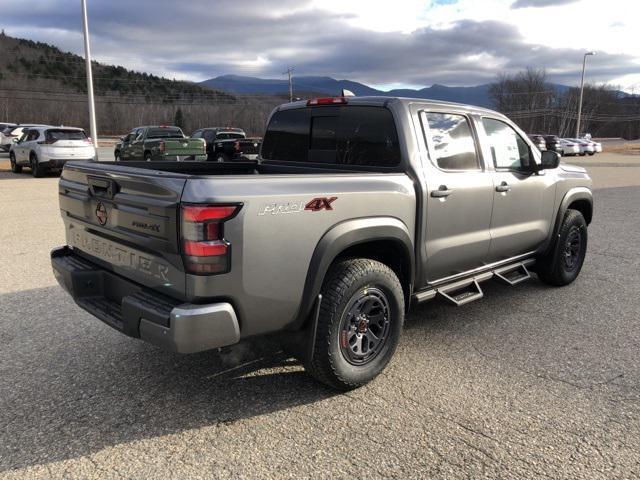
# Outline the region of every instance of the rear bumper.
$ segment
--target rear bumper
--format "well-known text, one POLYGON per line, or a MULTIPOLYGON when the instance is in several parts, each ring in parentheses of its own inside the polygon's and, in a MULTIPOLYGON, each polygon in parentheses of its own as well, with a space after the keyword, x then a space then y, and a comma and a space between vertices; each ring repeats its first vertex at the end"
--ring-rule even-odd
POLYGON ((94 264, 80 256, 67 246, 52 250, 51 258, 54 274, 58 282, 72 297, 79 306, 115 329, 132 337, 141 339, 170 351, 182 353, 191 353, 208 350, 237 343, 240 339, 239 323, 232 305, 225 302, 200 305, 194 304, 186 304, 139 285, 94 264))

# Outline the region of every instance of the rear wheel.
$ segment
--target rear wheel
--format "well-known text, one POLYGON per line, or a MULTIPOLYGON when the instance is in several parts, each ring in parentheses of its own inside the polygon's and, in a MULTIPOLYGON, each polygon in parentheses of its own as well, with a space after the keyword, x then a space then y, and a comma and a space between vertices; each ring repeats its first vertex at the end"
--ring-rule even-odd
POLYGON ((120 152, 118 151, 117 150, 114 154, 114 159, 117 163, 118 162, 122 161, 120 152))
POLYGON ((22 166, 18 165, 17 166, 15 155, 13 152, 10 152, 10 156, 9 154, 10 159, 11 171, 14 173, 18 174, 22 173, 22 166))
POLYGON ((148 152, 144 154, 144 160, 148 162, 152 161, 152 158, 151 153, 148 152))
POLYGON ((216 156, 216 161, 219 162, 224 162, 229 161, 229 156, 224 153, 218 153, 216 156))
POLYGON ((45 172, 45 168, 40 165, 36 154, 35 153, 31 153, 30 158, 30 165, 31 171, 33 176, 37 178, 44 176, 45 172))
POLYGON ((400 337, 404 319, 404 297, 402 287, 395 273, 388 266, 373 260, 360 258, 340 262, 334 265, 328 273, 322 288, 322 300, 316 333, 313 355, 306 365, 306 369, 318 380, 336 389, 345 390, 356 388, 372 380, 386 367, 394 353, 400 337))
POLYGON ((565 214, 553 247, 549 253, 537 261, 535 268, 540 279, 547 284, 558 286, 562 286, 572 283, 579 274, 585 258, 588 238, 586 222, 581 212, 569 208, 565 214))

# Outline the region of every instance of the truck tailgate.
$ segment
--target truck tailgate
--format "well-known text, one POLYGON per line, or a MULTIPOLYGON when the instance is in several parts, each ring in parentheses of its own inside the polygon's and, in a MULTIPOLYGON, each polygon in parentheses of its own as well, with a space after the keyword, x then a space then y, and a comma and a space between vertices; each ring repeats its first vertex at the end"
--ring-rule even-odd
POLYGON ((150 287, 176 298, 183 298, 185 293, 185 275, 179 249, 177 225, 179 203, 186 180, 186 176, 123 166, 103 165, 96 163, 70 163, 64 168, 59 185, 59 198, 61 211, 66 230, 67 243, 80 255, 114 272, 145 286, 150 287))
POLYGON ((164 140, 165 149, 163 154, 168 157, 177 156, 205 155, 205 142, 201 139, 196 139, 186 138, 184 139, 168 139, 164 140))

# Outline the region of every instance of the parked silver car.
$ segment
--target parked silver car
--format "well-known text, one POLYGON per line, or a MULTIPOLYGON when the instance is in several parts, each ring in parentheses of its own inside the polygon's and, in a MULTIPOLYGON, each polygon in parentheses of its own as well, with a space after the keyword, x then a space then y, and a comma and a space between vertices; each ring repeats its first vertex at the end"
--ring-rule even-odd
POLYGON ((564 156, 572 156, 580 154, 581 150, 581 146, 575 142, 571 141, 567 139, 560 139, 557 149, 557 152, 564 156))
POLYGON ((32 174, 36 177, 40 177, 48 171, 60 171, 68 160, 96 160, 96 150, 83 130, 79 128, 46 126, 44 127, 33 127, 25 128, 20 139, 11 146, 10 153, 11 168, 14 173, 21 173, 24 166, 31 168, 32 174))
POLYGON ((580 146, 580 151, 579 155, 583 156, 586 155, 594 155, 595 151, 596 151, 594 146, 592 142, 588 140, 575 138, 569 138, 565 140, 567 140, 575 143, 580 146))

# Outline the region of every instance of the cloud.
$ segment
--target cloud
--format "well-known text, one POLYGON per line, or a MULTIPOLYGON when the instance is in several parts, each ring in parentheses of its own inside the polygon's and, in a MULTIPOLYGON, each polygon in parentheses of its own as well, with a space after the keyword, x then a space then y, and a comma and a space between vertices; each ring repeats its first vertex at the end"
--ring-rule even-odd
MULTIPOLYGON (((308 0, 279 0, 277 7, 260 0, 217 0, 214 7, 211 1, 137 0, 134 15, 126 14, 133 9, 129 0, 112 0, 108 2, 91 2, 89 8, 93 54, 99 60, 170 77, 202 80, 223 74, 237 74, 279 78, 288 65, 294 66, 298 75, 323 75, 377 84, 429 85, 436 83, 451 85, 472 85, 493 81, 499 72, 511 73, 529 66, 546 68, 551 80, 575 84, 579 76, 580 62, 567 59, 582 59, 582 50, 567 48, 555 49, 527 43, 515 25, 495 20, 482 21, 460 20, 442 27, 428 26, 409 33, 372 31, 350 24, 350 14, 318 9, 308 0)), ((33 15, 16 3, 3 4, 3 17, 11 27, 6 33, 54 43, 67 50, 82 53, 81 26, 78 1, 72 0, 36 1, 39 15, 33 15)), ((591 81, 605 81, 631 73, 640 73, 640 65, 629 55, 619 54, 594 57, 590 62, 589 77, 591 81)))
POLYGON ((512 5, 512 9, 525 8, 536 8, 565 5, 578 2, 580 0, 516 0, 512 5))

